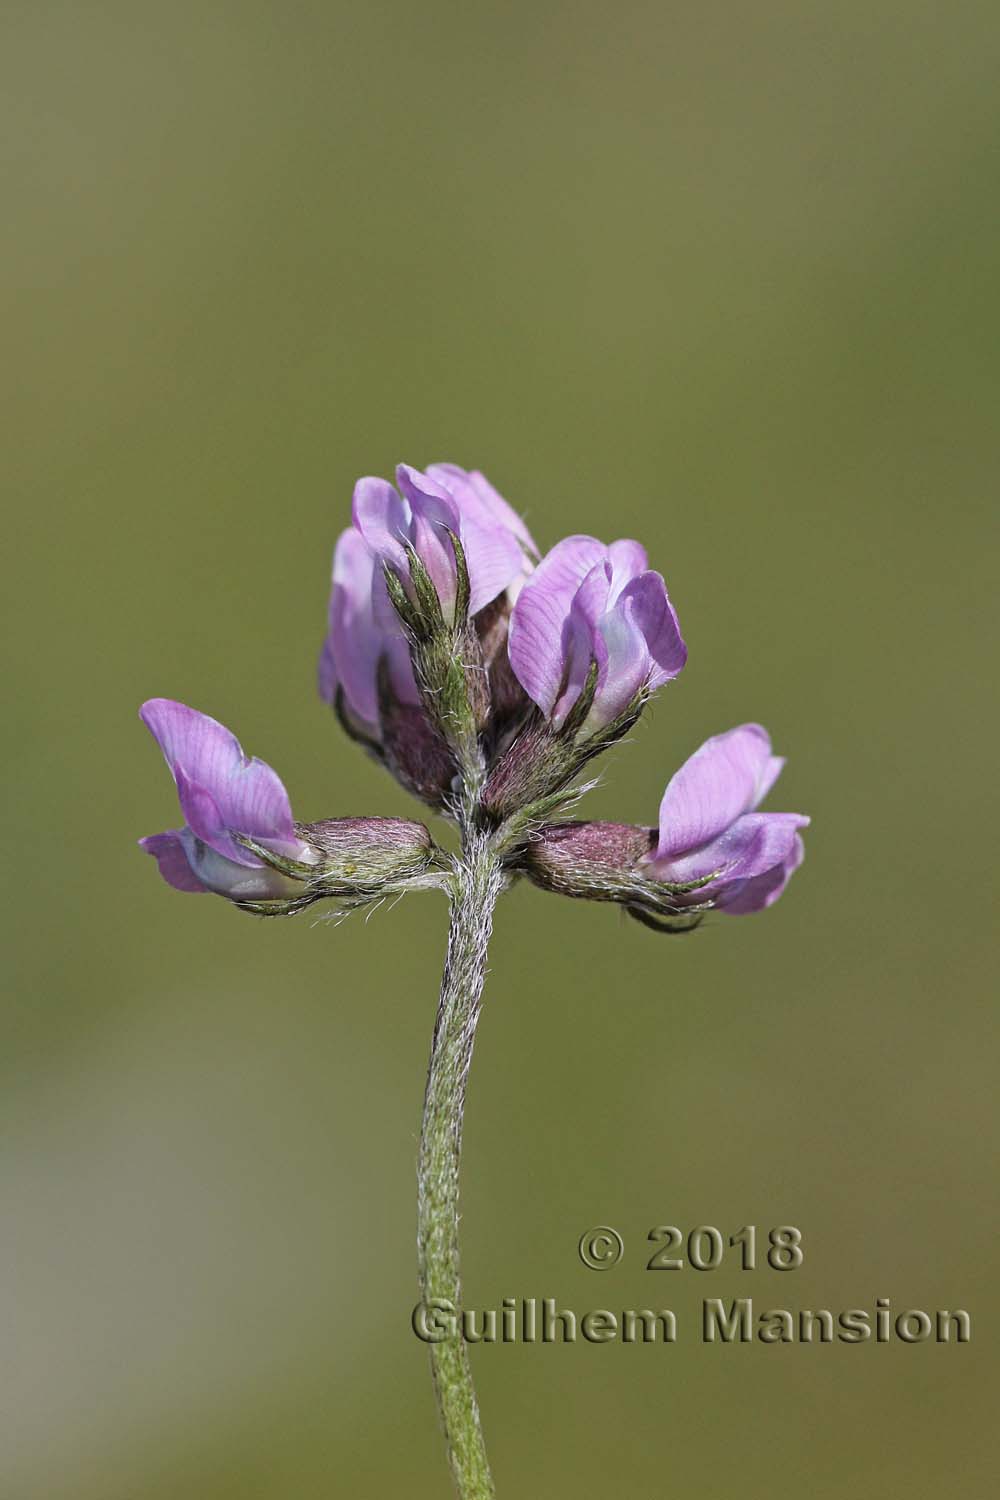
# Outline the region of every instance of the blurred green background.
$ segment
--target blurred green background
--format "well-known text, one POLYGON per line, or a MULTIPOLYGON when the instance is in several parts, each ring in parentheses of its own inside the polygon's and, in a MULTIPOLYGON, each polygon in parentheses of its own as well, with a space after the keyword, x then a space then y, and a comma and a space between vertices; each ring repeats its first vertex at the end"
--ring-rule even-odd
POLYGON ((343 738, 313 691, 332 549, 357 475, 445 458, 484 469, 547 545, 569 530, 641 537, 668 580, 690 648, 689 668, 607 766, 591 814, 652 822, 667 775, 707 735, 755 717, 790 761, 771 806, 811 812, 807 865, 770 914, 713 922, 688 942, 662 939, 606 910, 520 888, 502 902, 469 1101, 463 1228, 468 1305, 547 1294, 576 1309, 672 1305, 683 1327, 676 1347, 482 1347, 473 1358, 501 1496, 989 1494, 996 1466, 997 1058, 989 951, 995 882, 995 555, 1000 233, 1000 19, 991 3, 521 4, 6 3, 2 20, 6 507, 6 981, 2 1060, 2 1493, 6 1500, 275 1500, 450 1493, 423 1349, 412 1336, 415 1138, 447 916, 433 895, 344 924, 262 922, 167 890, 134 839, 175 823, 173 787, 135 711, 146 696, 175 695, 219 717, 286 779, 298 817, 412 811, 405 795, 343 738), (758 1306, 967 1307, 974 1321, 970 1346, 703 1347, 694 1331, 702 1297, 750 1295, 758 1306), (649 1227, 798 1224, 807 1258, 795 1275, 644 1271, 649 1227), (626 1259, 602 1276, 578 1263, 579 1234, 603 1222, 623 1233, 626 1259))

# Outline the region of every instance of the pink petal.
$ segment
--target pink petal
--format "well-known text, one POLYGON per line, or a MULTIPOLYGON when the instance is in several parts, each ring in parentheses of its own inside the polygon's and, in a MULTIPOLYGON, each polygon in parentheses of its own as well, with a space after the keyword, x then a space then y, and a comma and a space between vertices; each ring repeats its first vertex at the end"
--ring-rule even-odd
POLYGON ((360 719, 373 725, 378 723, 377 692, 377 663, 383 647, 383 635, 373 615, 373 582, 376 563, 373 552, 358 531, 350 528, 339 537, 334 556, 328 635, 321 664, 321 693, 332 704, 336 684, 341 686, 349 705, 360 719), (330 691, 323 693, 324 673, 330 691))
POLYGON ((190 778, 206 786, 216 785, 241 764, 244 758, 239 742, 227 728, 211 717, 176 701, 164 699, 151 699, 140 708, 140 717, 157 741, 172 772, 182 763, 190 778))
POLYGON ((279 852, 295 857, 300 849, 300 841, 295 832, 289 797, 281 779, 272 767, 254 756, 239 768, 216 794, 227 827, 233 831, 245 834, 279 852))
POLYGON ((450 491, 459 507, 464 521, 470 520, 482 526, 499 525, 512 533, 532 555, 538 557, 538 549, 525 524, 518 514, 479 471, 466 471, 457 465, 446 463, 428 465, 426 474, 450 491))
POLYGON ((610 602, 612 567, 608 558, 604 555, 590 568, 577 587, 570 606, 571 611, 592 633, 608 610, 610 602))
POLYGON ((277 773, 263 761, 246 758, 234 735, 214 719, 180 703, 159 699, 145 703, 139 713, 161 746, 175 780, 186 821, 196 835, 221 854, 240 864, 258 865, 258 861, 229 837, 230 832, 242 833, 269 844, 277 852, 293 853, 299 849, 287 793, 277 773))
POLYGON ((419 507, 428 518, 458 534, 461 521, 460 509, 447 487, 428 475, 410 465, 404 463, 397 466, 396 478, 401 492, 413 512, 419 507))
MULTIPOLYGON (((801 815, 781 813, 750 813, 737 818, 722 834, 692 851, 672 858, 662 858, 657 850, 651 858, 650 865, 658 879, 670 882, 683 883, 716 874, 721 885, 737 880, 749 880, 762 875, 785 863, 792 854, 798 829, 807 825, 809 820, 801 815)), ((711 896, 711 886, 703 894, 711 896)))
POLYGON ((618 717, 628 706, 650 676, 651 662, 645 638, 625 612, 615 608, 602 618, 595 636, 596 648, 594 654, 599 666, 597 690, 588 721, 589 727, 600 727, 618 717))
POLYGON ((382 557, 406 577, 407 563, 403 543, 409 533, 409 512, 391 484, 379 478, 368 476, 358 480, 354 490, 352 506, 352 517, 354 526, 375 553, 382 557))
POLYGON ((223 856, 213 848, 196 840, 192 833, 187 832, 181 836, 188 848, 189 858, 203 886, 210 891, 236 901, 256 901, 295 897, 302 894, 302 886, 295 880, 266 865, 258 863, 253 867, 248 867, 223 856))
POLYGON ((170 831, 146 837, 138 841, 141 848, 156 859, 161 877, 174 888, 187 893, 207 893, 208 889, 193 872, 186 856, 179 831, 170 831))
POLYGON ((317 667, 317 690, 322 700, 332 705, 335 700, 338 687, 340 683, 334 654, 328 633, 321 649, 317 667))
POLYGON ((740 882, 736 882, 729 893, 724 892, 716 901, 717 908, 730 914, 750 914, 770 906, 781 896, 791 876, 804 859, 804 843, 800 835, 796 834, 790 851, 784 862, 762 875, 740 882))
POLYGON ((516 536, 505 524, 498 522, 470 484, 454 479, 450 488, 447 475, 431 476, 401 464, 397 471, 398 482, 413 511, 413 542, 431 576, 446 611, 454 601, 456 573, 453 549, 444 527, 455 533, 463 544, 470 581, 470 613, 476 613, 501 594, 523 572, 524 554, 516 536))
MULTIPOLYGON (((175 776, 180 806, 188 828, 203 843, 229 861, 251 868, 263 863, 231 837, 229 827, 217 800, 207 788, 189 778, 182 767, 178 765, 175 776)), ((235 831, 248 834, 248 828, 239 825, 235 831)))
POLYGON ((697 848, 720 835, 737 818, 753 806, 761 779, 765 777, 771 758, 770 738, 760 725, 747 724, 707 740, 685 763, 668 782, 660 807, 657 860, 667 859, 697 848))
POLYGON ((620 594, 616 607, 625 614, 633 628, 644 640, 650 660, 650 669, 647 681, 650 689, 654 690, 678 675, 686 663, 687 649, 679 628, 677 618, 661 575, 653 571, 645 571, 626 585, 620 594))
POLYGON ((547 715, 551 714, 560 690, 572 647, 572 630, 569 624, 572 604, 579 585, 594 566, 605 558, 607 549, 597 539, 587 536, 570 536, 552 548, 521 590, 511 615, 508 650, 513 671, 527 694, 547 715))
POLYGON ((551 715, 554 726, 560 727, 577 700, 586 682, 592 662, 596 662, 598 673, 595 701, 608 674, 608 645, 600 628, 605 616, 610 586, 611 566, 606 558, 602 558, 591 568, 573 596, 569 616, 563 631, 564 664, 563 687, 551 715))
POLYGON ((504 527, 497 525, 481 526, 477 521, 463 519, 461 537, 465 551, 470 581, 470 613, 474 614, 498 597, 525 572, 525 558, 521 545, 515 535, 504 527))
POLYGON ((411 542, 430 576, 447 618, 455 599, 457 575, 454 550, 447 532, 461 536, 461 523, 458 509, 449 493, 440 485, 409 465, 400 464, 396 472, 397 481, 411 512, 409 534, 411 542))
POLYGON ((608 553, 613 572, 611 595, 612 602, 616 599, 626 584, 648 569, 648 560, 646 550, 637 540, 621 539, 609 544, 608 553))

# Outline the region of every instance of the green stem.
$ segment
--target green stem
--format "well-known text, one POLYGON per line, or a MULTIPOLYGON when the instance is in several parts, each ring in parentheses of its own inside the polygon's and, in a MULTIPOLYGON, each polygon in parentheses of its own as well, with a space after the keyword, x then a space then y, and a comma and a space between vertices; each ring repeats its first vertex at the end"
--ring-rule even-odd
POLYGON ((487 950, 495 903, 503 884, 501 864, 488 838, 472 832, 467 837, 453 877, 448 947, 428 1071, 418 1167, 418 1257, 421 1297, 424 1305, 454 1311, 460 1331, 430 1346, 434 1383, 454 1480, 461 1500, 489 1500, 496 1494, 489 1469, 466 1346, 460 1332, 461 1294, 459 1251, 459 1174, 465 1094, 486 971, 487 950))

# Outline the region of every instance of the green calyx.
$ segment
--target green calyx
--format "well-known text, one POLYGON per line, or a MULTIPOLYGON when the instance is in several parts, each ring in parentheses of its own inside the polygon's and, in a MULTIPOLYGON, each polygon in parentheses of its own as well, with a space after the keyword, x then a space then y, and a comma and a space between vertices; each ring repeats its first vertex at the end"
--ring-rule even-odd
POLYGON ((592 660, 582 692, 561 727, 555 730, 536 713, 490 773, 483 794, 484 811, 495 826, 523 827, 527 833, 568 809, 580 794, 570 785, 587 764, 622 738, 638 720, 649 694, 641 688, 621 714, 606 725, 588 732, 585 724, 592 708, 598 675, 597 663, 592 660))
POLYGON ((470 583, 464 548, 455 532, 447 531, 456 567, 456 592, 451 621, 447 620, 438 592, 422 560, 411 545, 406 545, 410 589, 396 570, 384 563, 383 568, 389 599, 406 633, 415 677, 427 715, 467 778, 482 776, 481 755, 478 736, 489 714, 489 689, 477 637, 469 621, 470 583))
POLYGON ((311 824, 296 824, 296 831, 316 857, 312 862, 282 856, 247 835, 233 835, 240 844, 267 866, 301 885, 301 895, 236 903, 243 909, 266 915, 289 915, 319 899, 333 897, 350 906, 411 889, 441 885, 450 867, 445 855, 434 843, 424 825, 401 819, 333 819, 311 824))

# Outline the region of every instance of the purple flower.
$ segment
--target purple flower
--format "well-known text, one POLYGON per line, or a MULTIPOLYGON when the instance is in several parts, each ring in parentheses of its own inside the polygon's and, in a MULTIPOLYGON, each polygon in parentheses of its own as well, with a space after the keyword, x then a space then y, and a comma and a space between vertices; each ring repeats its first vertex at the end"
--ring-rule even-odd
POLYGON ((686 648, 661 574, 648 570, 645 550, 636 541, 620 540, 607 546, 590 536, 570 536, 553 547, 521 589, 510 620, 509 653, 513 671, 527 693, 557 729, 561 726, 582 692, 593 660, 597 666, 596 692, 586 720, 587 728, 598 729, 619 717, 641 690, 651 691, 678 674, 686 661, 686 648))
POLYGON ((416 705, 421 702, 400 622, 390 603, 384 582, 383 565, 387 564, 409 585, 408 544, 420 557, 437 590, 446 618, 453 613, 457 586, 456 562, 448 531, 459 537, 465 554, 470 586, 470 614, 476 614, 504 594, 512 599, 531 570, 537 549, 524 523, 481 473, 449 464, 432 464, 425 473, 401 464, 396 473, 402 496, 385 480, 369 477, 357 481, 353 502, 353 526, 341 535, 335 551, 328 631, 320 659, 319 688, 322 698, 332 704, 340 688, 348 710, 373 739, 379 739, 378 665, 385 657, 392 691, 400 703, 416 705))
POLYGON ((411 667, 409 649, 397 617, 388 610, 384 582, 376 555, 357 529, 349 528, 342 533, 335 548, 327 634, 320 657, 318 680, 320 696, 332 706, 340 690, 345 707, 361 729, 374 741, 380 739, 378 673, 380 659, 385 661, 392 693, 399 702, 418 706, 420 698, 411 667), (376 594, 379 598, 378 613, 375 606, 376 594))
MULTIPOLYGON (((435 586, 446 620, 453 617, 458 581, 455 554, 448 532, 458 537, 465 553, 470 585, 470 614, 475 614, 521 578, 525 570, 526 548, 534 550, 529 533, 510 507, 478 472, 469 474, 453 465, 432 465, 425 474, 405 464, 396 468, 400 494, 385 480, 363 477, 355 487, 352 516, 354 525, 380 562, 393 568, 406 585, 409 579, 407 544, 417 553, 435 586)), ((375 609, 383 614, 380 598, 376 593, 375 609)))
POLYGON ((165 699, 151 699, 143 705, 140 716, 159 744, 175 780, 185 827, 140 839, 140 846, 157 859, 160 873, 171 886, 186 892, 212 891, 236 900, 257 901, 284 897, 297 892, 295 882, 268 865, 235 840, 234 833, 247 836, 276 855, 304 863, 315 863, 317 855, 297 834, 287 793, 275 770, 257 758, 248 759, 233 734, 217 721, 183 704, 165 699))
POLYGON ((745 724, 706 741, 671 778, 660 805, 658 841, 644 862, 646 872, 657 881, 681 884, 715 877, 685 898, 692 903, 710 900, 715 908, 739 915, 760 910, 776 901, 805 855, 799 830, 810 822, 806 816, 790 813, 758 813, 756 809, 778 777, 785 760, 772 754, 769 734, 758 724, 745 724))

